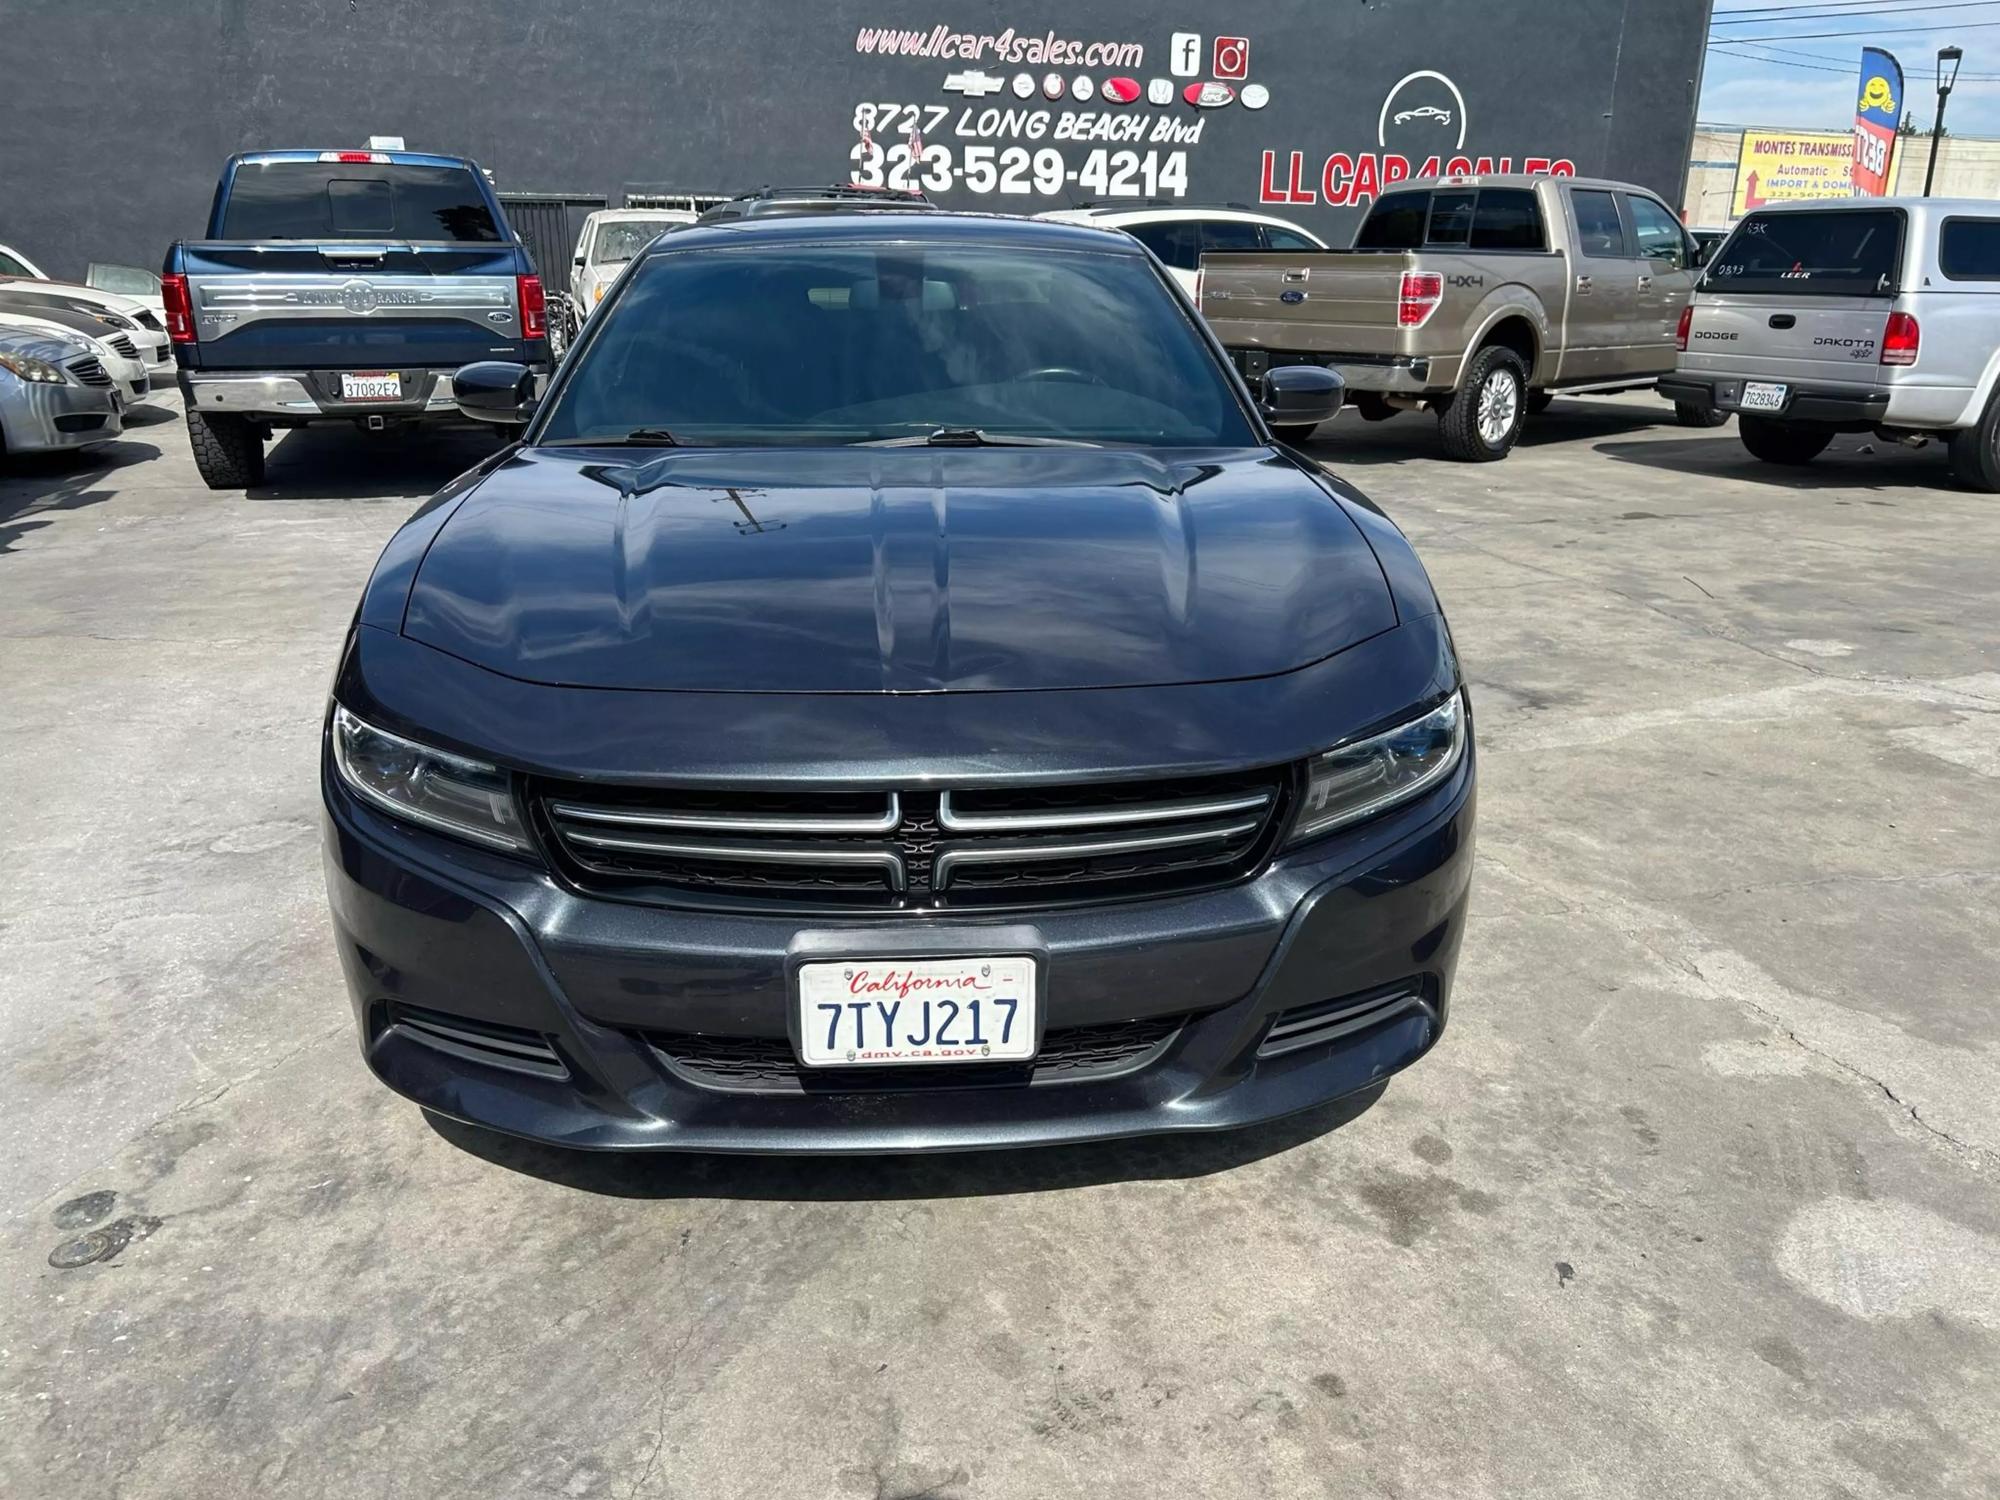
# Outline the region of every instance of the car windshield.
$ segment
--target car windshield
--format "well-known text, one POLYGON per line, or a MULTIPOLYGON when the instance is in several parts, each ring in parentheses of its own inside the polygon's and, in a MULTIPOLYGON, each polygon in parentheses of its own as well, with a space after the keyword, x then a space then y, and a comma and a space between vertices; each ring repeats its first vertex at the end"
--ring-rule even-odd
POLYGON ((632 259, 662 232, 672 226, 671 221, 653 220, 612 220, 601 223, 597 229, 594 257, 596 263, 621 263, 632 259))
POLYGON ((142 268, 113 264, 91 263, 86 273, 86 284, 90 287, 120 295, 129 295, 146 299, 160 297, 161 288, 158 276, 142 268))
POLYGON ((1750 215, 1708 265, 1703 287, 1711 290, 1804 296, 1875 295, 1892 289, 1896 281, 1901 255, 1903 217, 1898 211, 1883 209, 1831 209, 1750 215))
POLYGON ((503 236, 470 168, 421 164, 285 160, 242 163, 232 177, 215 238, 243 240, 314 239, 393 239, 426 242, 498 242, 503 236))
POLYGON ((687 443, 811 444, 923 439, 945 429, 1028 439, 1175 446, 1242 445, 1256 440, 1222 368, 1148 261, 1134 254, 1009 247, 871 243, 737 247, 658 254, 635 269, 560 388, 537 440, 544 442, 617 437, 645 428, 687 443))

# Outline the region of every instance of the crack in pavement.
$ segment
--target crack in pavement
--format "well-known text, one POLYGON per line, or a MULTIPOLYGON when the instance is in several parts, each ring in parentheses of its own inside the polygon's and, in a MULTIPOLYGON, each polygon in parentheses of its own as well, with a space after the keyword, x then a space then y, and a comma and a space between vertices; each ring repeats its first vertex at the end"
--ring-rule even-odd
POLYGON ((1993 1112, 1992 1097, 1981 1058, 1912 1037, 1879 1016, 1790 989, 1740 953, 1717 944, 1679 915, 1606 892, 1581 892, 1526 874, 1508 862, 1487 841, 1477 856, 1510 878, 1563 904, 1575 914, 1603 919, 1629 941, 1670 970, 1694 980, 1699 998, 1724 1000, 1741 1008, 1787 1041, 1891 1101, 1897 1117, 1913 1124, 1922 1139, 1943 1147, 1978 1171, 2000 1165, 2000 1150, 1936 1122, 1939 1107, 1915 1103, 1908 1086, 1892 1087, 1884 1077, 1842 1054, 1874 1051, 1900 1062, 1965 1116, 1976 1121, 1993 1112), (1801 1034, 1802 1028, 1814 1024, 1848 1044, 1840 1048, 1801 1034))

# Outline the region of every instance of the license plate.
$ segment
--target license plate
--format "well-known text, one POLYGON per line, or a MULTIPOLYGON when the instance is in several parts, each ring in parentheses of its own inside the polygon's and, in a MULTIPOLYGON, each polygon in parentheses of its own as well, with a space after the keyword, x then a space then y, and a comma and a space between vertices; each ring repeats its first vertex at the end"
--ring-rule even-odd
POLYGON ((1742 411, 1778 411, 1783 409, 1788 389, 1786 383, 1746 382, 1740 404, 1742 411))
POLYGON ((798 970, 798 996, 802 1061, 809 1067, 871 1066, 1029 1061, 1036 1053, 1038 1033, 1037 975, 1034 960, 1021 954, 947 959, 834 961, 805 964, 798 970))
POLYGON ((353 401, 384 400, 393 401, 403 399, 399 373, 366 372, 340 375, 342 399, 353 401))

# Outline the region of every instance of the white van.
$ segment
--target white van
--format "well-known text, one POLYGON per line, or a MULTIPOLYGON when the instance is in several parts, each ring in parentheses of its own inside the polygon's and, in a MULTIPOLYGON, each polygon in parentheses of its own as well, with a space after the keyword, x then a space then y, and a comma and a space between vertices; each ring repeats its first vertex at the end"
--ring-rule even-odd
POLYGON ((1741 439, 1754 456, 1780 464, 1807 464, 1840 432, 1876 432, 1888 440, 1920 443, 1932 435, 1948 441, 1954 474, 1972 489, 2000 491, 2000 214, 2000 203, 1983 200, 1887 198, 1814 202, 1765 208, 1747 216, 1709 261, 1679 327, 1677 370, 1659 388, 1672 401, 1738 414, 1741 439))

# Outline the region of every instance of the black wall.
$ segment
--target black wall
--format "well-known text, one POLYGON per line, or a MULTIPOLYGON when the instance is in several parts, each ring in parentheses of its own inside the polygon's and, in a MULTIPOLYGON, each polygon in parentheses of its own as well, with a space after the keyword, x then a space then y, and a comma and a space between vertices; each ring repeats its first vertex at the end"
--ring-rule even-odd
MULTIPOLYGON (((969 144, 1060 150, 1067 178, 1099 150, 1186 156, 1189 199, 1259 201, 1267 150, 1280 188, 1297 179, 1318 200, 1327 158, 1444 156, 1569 159, 1580 173, 1636 179, 1677 200, 1687 160, 1709 0, 1178 0, 655 0, 81 0, 0 0, 0 58, 12 83, 0 120, 0 235, 58 275, 79 275, 91 259, 156 267, 172 238, 200 235, 219 163, 238 149, 361 145, 370 133, 404 135, 409 147, 472 155, 510 190, 622 192, 629 187, 722 190, 770 182, 846 180, 855 170, 855 108, 863 102, 950 106, 921 144, 948 147, 959 170, 969 144), (1218 33, 1249 39, 1248 79, 1270 90, 1267 108, 1017 100, 1009 89, 977 101, 941 89, 948 74, 970 68, 998 76, 1168 77, 1170 32, 1200 32, 1205 79, 1218 33), (1143 45, 1139 66, 1015 63, 857 54, 860 27, 900 27, 927 34, 938 23, 969 34, 1016 33, 1143 45), (962 111, 992 108, 1123 116, 1202 126, 1194 143, 971 139, 954 133, 962 111), (1449 125, 1427 116, 1377 131, 1389 90, 1420 69, 1446 75, 1462 95, 1462 111, 1436 80, 1418 79, 1400 91, 1394 113, 1428 104, 1457 116, 1449 125)), ((961 206, 1037 212, 1092 193, 1066 180, 1059 196, 941 193, 961 206)), ((1357 210, 1313 201, 1278 210, 1333 236, 1348 232, 1357 210)), ((884 149, 906 144, 900 126, 874 133, 884 149)))

